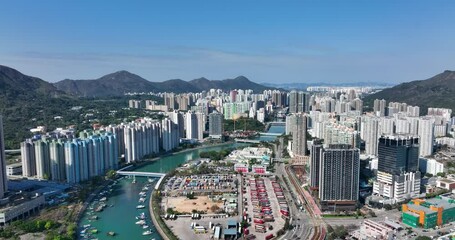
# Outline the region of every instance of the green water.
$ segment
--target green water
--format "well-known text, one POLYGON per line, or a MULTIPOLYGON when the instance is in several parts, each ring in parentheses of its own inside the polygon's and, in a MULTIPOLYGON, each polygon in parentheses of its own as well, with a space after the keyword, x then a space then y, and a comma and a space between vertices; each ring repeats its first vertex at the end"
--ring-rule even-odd
MULTIPOLYGON (((284 133, 285 131, 285 126, 281 125, 272 125, 267 132, 270 133, 284 133)), ((264 141, 271 142, 269 141, 274 141, 276 138, 276 136, 266 136, 262 135, 256 138, 255 139, 255 140, 264 141)))

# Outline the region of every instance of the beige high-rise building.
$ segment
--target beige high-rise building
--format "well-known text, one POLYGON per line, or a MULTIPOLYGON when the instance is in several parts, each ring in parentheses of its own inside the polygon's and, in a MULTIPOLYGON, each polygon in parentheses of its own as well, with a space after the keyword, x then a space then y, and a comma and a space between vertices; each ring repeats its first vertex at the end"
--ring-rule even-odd
POLYGON ((435 129, 434 119, 429 117, 419 118, 418 129, 418 134, 420 138, 420 156, 427 156, 432 155, 433 151, 434 135, 434 127, 435 129))
POLYGON ((285 131, 291 133, 292 137, 292 146, 291 148, 294 155, 306 155, 307 147, 306 135, 307 133, 307 115, 302 113, 298 113, 286 117, 286 128, 288 129, 285 131))
POLYGON ((365 144, 365 153, 368 155, 372 155, 377 156, 378 149, 379 127, 379 119, 376 117, 365 117, 365 121, 362 126, 362 134, 364 138, 365 144))

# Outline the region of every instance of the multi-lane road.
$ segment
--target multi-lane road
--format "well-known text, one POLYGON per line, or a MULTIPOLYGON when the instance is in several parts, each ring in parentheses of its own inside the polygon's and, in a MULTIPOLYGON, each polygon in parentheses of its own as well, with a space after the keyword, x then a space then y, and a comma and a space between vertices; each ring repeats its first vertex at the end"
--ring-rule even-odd
MULTIPOLYGON (((309 239, 312 232, 312 224, 310 221, 310 216, 304 211, 300 209, 301 203, 299 203, 298 196, 296 196, 295 191, 289 188, 285 181, 282 186, 285 196, 288 200, 290 211, 290 217, 291 215, 290 223, 293 227, 293 229, 286 232, 283 239, 309 239)), ((287 179, 286 172, 285 174, 284 164, 277 164, 276 173, 281 179, 287 179)))
MULTIPOLYGON (((283 179, 284 183, 282 186, 288 200, 291 213, 290 223, 294 228, 286 232, 282 239, 312 239, 321 240, 325 239, 326 233, 325 223, 324 222, 319 215, 314 214, 314 208, 309 202, 302 190, 295 176, 286 165, 280 161, 276 163, 276 175, 283 179)), ((275 159, 281 159, 282 157, 283 138, 279 138, 280 142, 273 145, 275 152, 275 159)))
POLYGON ((291 214, 291 224, 295 228, 288 231, 282 239, 324 239, 326 234, 325 224, 321 218, 313 213, 313 207, 308 202, 301 188, 297 182, 294 175, 288 170, 286 165, 278 162, 276 165, 276 174, 283 179, 285 183, 283 185, 287 193, 286 197, 289 199, 289 203, 291 214))

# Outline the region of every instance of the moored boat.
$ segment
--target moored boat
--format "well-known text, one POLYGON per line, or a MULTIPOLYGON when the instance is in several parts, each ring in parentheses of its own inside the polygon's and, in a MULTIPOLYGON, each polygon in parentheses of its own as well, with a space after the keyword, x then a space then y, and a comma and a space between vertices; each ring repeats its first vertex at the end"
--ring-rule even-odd
POLYGON ((151 235, 152 233, 152 231, 148 230, 146 231, 145 231, 141 234, 144 235, 151 235))

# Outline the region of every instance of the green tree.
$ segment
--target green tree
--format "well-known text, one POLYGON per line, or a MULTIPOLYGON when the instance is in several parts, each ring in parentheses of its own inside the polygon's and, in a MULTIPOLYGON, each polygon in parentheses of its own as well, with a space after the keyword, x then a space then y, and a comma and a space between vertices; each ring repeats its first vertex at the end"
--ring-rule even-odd
POLYGON ((432 175, 434 174, 429 173, 426 173, 424 176, 429 178, 434 176, 432 175))
POLYGON ((442 172, 439 172, 438 174, 437 172, 437 176, 442 177, 446 177, 446 173, 442 172))
POLYGON ((112 169, 110 170, 106 173, 106 177, 109 179, 114 179, 116 176, 116 171, 112 169))
POLYGON ((44 227, 46 230, 51 230, 49 229, 53 228, 53 222, 51 221, 47 221, 44 227))
POLYGON ((187 193, 186 197, 189 199, 196 199, 196 198, 193 192, 189 193, 187 193))
POLYGON ((70 223, 67 227, 66 236, 72 239, 74 239, 75 238, 76 230, 77 227, 75 223, 70 223))

